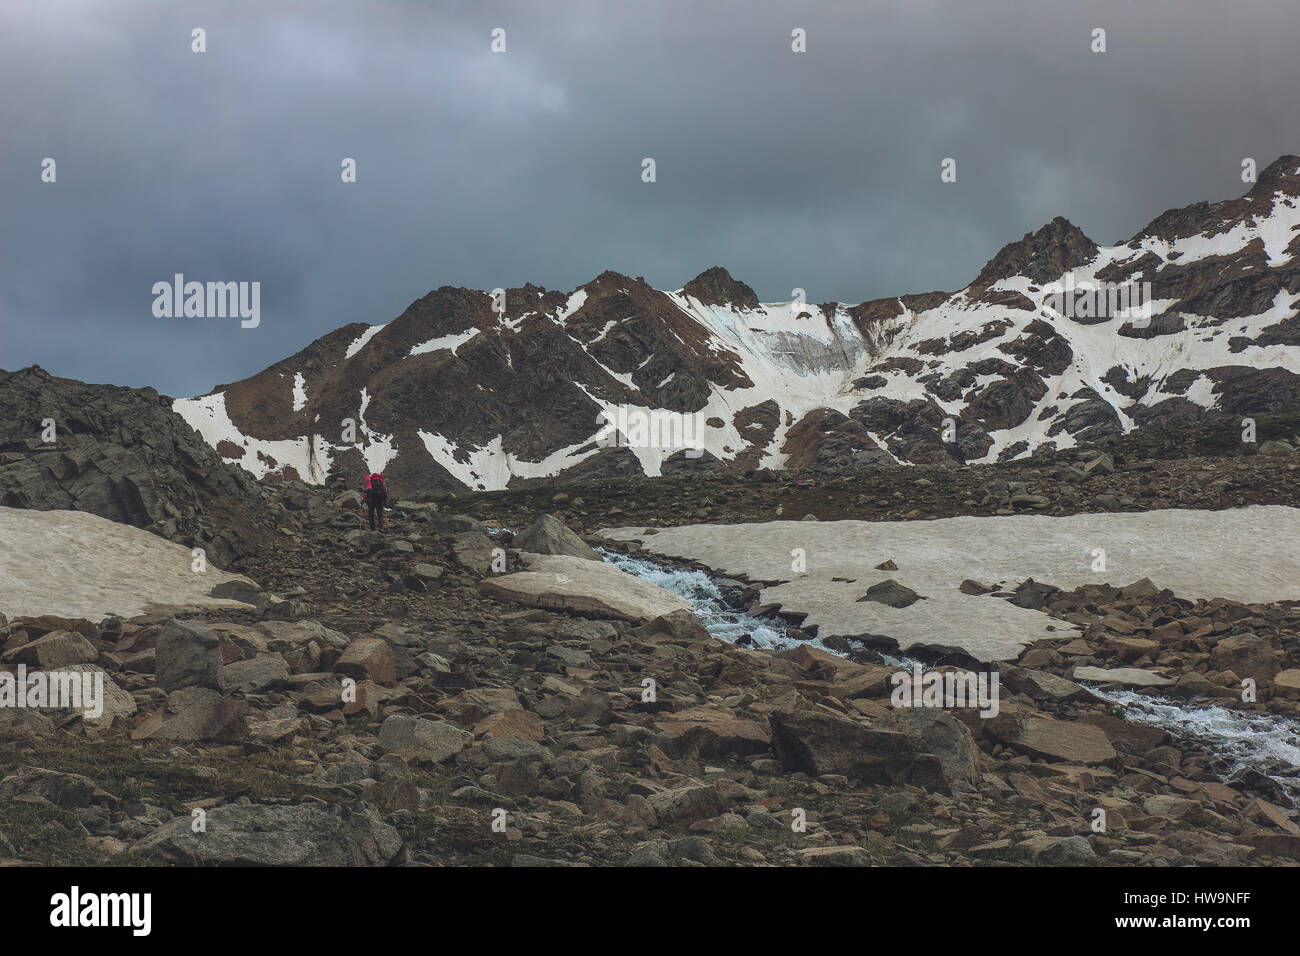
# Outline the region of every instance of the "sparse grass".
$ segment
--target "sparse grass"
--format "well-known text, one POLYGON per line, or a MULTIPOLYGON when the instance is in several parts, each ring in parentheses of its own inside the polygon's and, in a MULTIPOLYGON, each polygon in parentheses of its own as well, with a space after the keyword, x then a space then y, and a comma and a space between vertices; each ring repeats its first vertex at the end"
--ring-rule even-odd
MULTIPOLYGON (((175 813, 184 813, 183 803, 213 797, 232 798, 245 795, 255 802, 313 797, 333 802, 339 797, 303 781, 290 766, 290 757, 279 751, 247 754, 236 748, 208 752, 190 759, 169 756, 165 745, 147 745, 116 737, 90 741, 69 736, 40 742, 38 750, 14 741, 0 742, 0 779, 25 766, 83 775, 119 800, 112 810, 134 800, 144 801, 175 813)), ((0 800, 0 854, 45 865, 93 865, 130 862, 126 857, 108 857, 90 847, 75 810, 19 799, 0 800)))
POLYGON ((409 815, 409 819, 398 824, 398 829, 414 856, 430 856, 437 861, 455 865, 508 866, 515 853, 528 852, 525 841, 510 841, 505 834, 493 832, 490 825, 490 812, 486 810, 469 815, 464 812, 449 813, 446 807, 435 807, 409 815))
POLYGON ((213 796, 248 795, 252 800, 279 799, 310 795, 329 800, 332 795, 301 781, 291 768, 291 756, 279 750, 249 754, 238 748, 205 751, 201 757, 179 758, 170 756, 165 745, 140 743, 121 738, 90 741, 76 738, 65 738, 42 742, 38 751, 0 744, 0 777, 23 765, 86 775, 102 789, 123 800, 142 799, 177 812, 185 802, 213 796))
POLYGON ((46 866, 63 865, 94 866, 108 864, 110 860, 106 854, 95 851, 89 844, 73 811, 51 805, 9 800, 2 800, 0 804, 0 850, 5 856, 46 866))
POLYGON ((1004 862, 1025 864, 1033 862, 1027 850, 1013 842, 1010 846, 992 850, 984 851, 977 857, 973 858, 976 865, 993 862, 1004 862))

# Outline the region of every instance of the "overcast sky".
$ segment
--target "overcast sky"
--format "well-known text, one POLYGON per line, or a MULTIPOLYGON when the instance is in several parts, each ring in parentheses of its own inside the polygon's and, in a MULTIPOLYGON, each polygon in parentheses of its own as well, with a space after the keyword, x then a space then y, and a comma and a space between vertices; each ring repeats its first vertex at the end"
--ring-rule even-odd
POLYGON ((766 300, 788 299, 801 286, 811 302, 858 300, 964 286, 1002 245, 1062 214, 1102 244, 1128 238, 1164 209, 1241 194, 1241 161, 1300 152, 1300 4, 1295 0, 851 0, 669 0, 398 2, 374 0, 230 2, 7 0, 0 6, 0 368, 40 364, 55 374, 193 395, 256 372, 346 322, 387 322, 429 290, 445 284, 487 289, 532 283, 567 291, 609 268, 673 290, 709 266, 723 265, 766 300), (188 279, 261 282, 261 326, 242 330, 236 319, 155 319, 151 286, 180 272, 188 279), (340 182, 342 158, 356 158, 357 183, 340 182), (957 182, 939 182, 944 157, 957 159, 957 182), (1092 28, 1106 29, 1106 53, 1090 52, 1092 28), (657 182, 642 183, 642 158, 655 158, 657 182), (793 29, 806 30, 807 53, 791 52, 793 29), (40 181, 44 158, 56 159, 56 183, 40 181), (193 28, 206 30, 206 53, 191 52, 193 28), (507 51, 493 54, 491 32, 503 27, 507 51))

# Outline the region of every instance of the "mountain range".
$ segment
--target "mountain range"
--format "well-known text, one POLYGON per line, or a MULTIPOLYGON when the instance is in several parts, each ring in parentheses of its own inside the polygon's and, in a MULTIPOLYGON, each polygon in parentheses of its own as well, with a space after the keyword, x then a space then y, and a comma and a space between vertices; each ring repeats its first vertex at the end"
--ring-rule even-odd
POLYGON ((428 293, 387 324, 348 323, 256 375, 172 405, 222 457, 257 476, 323 483, 330 474, 383 470, 402 490, 493 490, 546 480, 810 466, 958 464, 1009 460, 1046 448, 1068 448, 1156 423, 1172 425, 1214 413, 1245 416, 1300 409, 1300 158, 1286 155, 1269 166, 1241 198, 1165 211, 1125 243, 1101 247, 1063 217, 1005 245, 965 288, 848 303, 760 302, 752 288, 715 266, 673 291, 655 290, 643 280, 607 271, 569 293, 529 285, 494 293, 447 286, 428 293), (619 412, 688 415, 699 427, 697 448, 647 447, 644 442, 610 441, 606 424, 619 412), (1124 315, 1106 307, 1106 290, 1120 288, 1147 307, 1124 315), (1070 290, 1102 289, 1086 303, 1076 307, 1070 290))

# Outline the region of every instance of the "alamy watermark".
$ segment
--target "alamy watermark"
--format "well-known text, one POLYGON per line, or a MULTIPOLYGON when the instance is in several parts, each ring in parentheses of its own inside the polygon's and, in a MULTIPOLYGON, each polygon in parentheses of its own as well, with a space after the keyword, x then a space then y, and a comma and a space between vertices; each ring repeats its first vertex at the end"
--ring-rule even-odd
POLYGON ((57 928, 104 927, 129 928, 135 937, 150 936, 152 894, 147 892, 100 893, 84 892, 74 884, 67 893, 57 893, 50 897, 51 910, 49 920, 51 926, 57 928))
POLYGON ((0 707, 37 709, 44 708, 81 710, 83 717, 94 719, 103 715, 104 672, 86 673, 75 671, 28 672, 25 664, 18 664, 16 673, 0 672, 0 707))
POLYGON ((997 716, 1000 707, 999 698, 1000 675, 996 672, 946 671, 932 670, 924 673, 920 664, 916 664, 911 671, 896 671, 890 679, 894 689, 891 695, 891 703, 894 707, 959 708, 979 708, 981 718, 987 719, 997 716))
POLYGON ((602 427, 596 436, 597 446, 604 448, 616 447, 665 449, 684 448, 686 458, 699 458, 704 454, 703 435, 705 420, 701 413, 682 413, 659 409, 648 410, 625 405, 602 410, 596 418, 602 427))
POLYGON ((1044 290, 1047 294, 1045 305, 1066 318, 1094 319, 1119 318, 1131 320, 1135 328, 1144 328, 1149 324, 1153 314, 1153 290, 1151 281, 1118 283, 1089 280, 1075 280, 1073 273, 1065 273, 1064 282, 1054 281, 1045 285, 1044 290))
POLYGON ((240 317, 242 328, 256 328, 260 323, 260 281, 207 282, 185 281, 183 274, 176 273, 171 282, 160 281, 153 284, 152 293, 155 297, 152 309, 154 316, 160 318, 215 318, 240 317))

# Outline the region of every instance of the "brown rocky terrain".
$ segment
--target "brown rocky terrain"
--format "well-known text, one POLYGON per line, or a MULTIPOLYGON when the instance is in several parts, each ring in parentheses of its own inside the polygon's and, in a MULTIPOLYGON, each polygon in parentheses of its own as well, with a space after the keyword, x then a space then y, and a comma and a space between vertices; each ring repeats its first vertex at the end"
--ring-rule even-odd
POLYGON ((358 530, 356 492, 286 483, 269 493, 276 542, 231 563, 263 586, 257 610, 103 620, 10 619, 0 629, 0 660, 33 666, 101 668, 116 688, 102 718, 0 708, 0 853, 14 861, 62 863, 524 865, 1293 865, 1300 857, 1296 793, 1261 771, 1234 772, 1214 748, 1140 722, 1087 688, 1106 685, 1091 668, 1169 675, 1164 696, 1282 720, 1300 718, 1300 605, 1186 601, 1146 580, 1062 591, 1031 581, 981 599, 1026 601, 1085 631, 1028 648, 1014 664, 1002 664, 999 715, 890 706, 892 666, 867 650, 853 660, 805 646, 772 653, 713 639, 688 612, 645 620, 612 619, 504 602, 484 589, 503 548, 509 573, 522 567, 514 543, 583 560, 583 543, 551 523, 511 536, 548 511, 582 532, 614 524, 770 519, 775 513, 898 519, 950 514, 1300 504, 1300 454, 1276 436, 1254 454, 1159 457, 1159 442, 981 468, 946 467, 625 480, 404 502, 400 485, 388 534, 358 530), (1240 701, 1239 677, 1260 675, 1258 700, 1240 701), (206 833, 192 832, 195 810, 205 813, 206 833))

